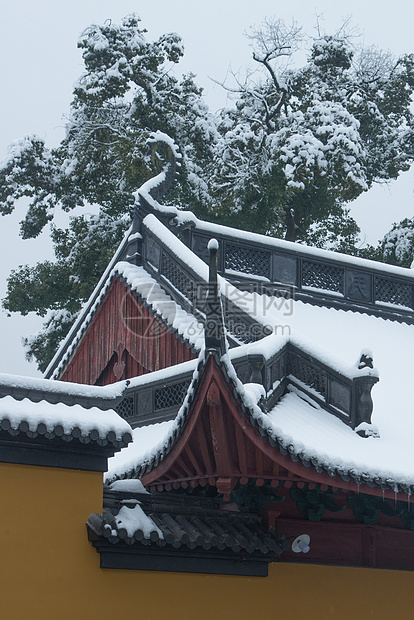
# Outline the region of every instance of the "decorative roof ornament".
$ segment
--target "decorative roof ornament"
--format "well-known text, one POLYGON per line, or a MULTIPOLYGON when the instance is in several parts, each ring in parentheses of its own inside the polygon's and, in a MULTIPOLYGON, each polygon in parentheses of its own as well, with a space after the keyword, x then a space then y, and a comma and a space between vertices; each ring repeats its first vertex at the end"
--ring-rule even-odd
POLYGON ((206 351, 216 351, 220 359, 225 354, 227 349, 225 335, 225 329, 221 299, 219 292, 217 268, 217 261, 218 243, 216 239, 210 239, 207 246, 209 253, 209 281, 206 302, 205 342, 206 351))
POLYGON ((367 350, 365 352, 365 350, 360 353, 362 354, 361 355, 358 364, 358 369, 363 370, 361 369, 368 368, 374 369, 373 361, 373 357, 371 352, 367 350))
POLYGON ((157 173, 154 177, 145 182, 135 193, 135 203, 132 215, 132 226, 124 259, 135 265, 142 265, 142 246, 141 227, 143 219, 150 213, 154 213, 167 224, 171 218, 168 207, 161 207, 160 203, 173 187, 178 168, 181 166, 181 153, 171 137, 160 131, 150 133, 147 143, 150 150, 151 162, 157 173))
MULTIPOLYGON (((142 185, 135 194, 135 205, 133 215, 133 219, 132 234, 140 231, 141 223, 144 217, 149 213, 157 212, 157 208, 173 187, 177 172, 181 165, 182 156, 175 142, 166 134, 158 131, 150 134, 147 143, 149 147, 152 164, 157 174, 142 185)), ((156 216, 162 216, 166 209, 162 209, 156 216)))
POLYGON ((161 203, 171 190, 174 184, 177 173, 181 165, 181 154, 176 144, 167 134, 158 131, 151 134, 147 142, 150 149, 152 167, 157 171, 158 175, 149 181, 151 185, 148 191, 154 200, 161 203))

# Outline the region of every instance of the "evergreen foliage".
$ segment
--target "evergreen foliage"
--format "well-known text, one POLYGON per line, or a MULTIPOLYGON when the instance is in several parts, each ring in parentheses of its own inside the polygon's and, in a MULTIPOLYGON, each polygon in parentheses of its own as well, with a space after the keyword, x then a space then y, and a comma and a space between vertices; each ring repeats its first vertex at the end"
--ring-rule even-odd
POLYGON ((406 218, 397 224, 394 224, 391 230, 385 235, 380 244, 379 251, 380 257, 384 262, 409 268, 414 264, 414 218, 406 218))
POLYGON ((350 218, 345 205, 377 182, 396 178, 400 171, 409 169, 413 159, 414 121, 410 108, 414 85, 414 56, 406 56, 397 60, 374 48, 355 50, 348 38, 342 35, 322 36, 314 39, 306 66, 294 70, 286 62, 301 44, 303 34, 294 22, 289 28, 279 20, 267 20, 260 29, 252 30, 253 58, 264 70, 264 78, 260 81, 249 78, 239 86, 234 109, 222 111, 219 125, 221 166, 216 172, 216 184, 227 198, 220 202, 228 219, 249 228, 252 210, 261 213, 261 232, 267 232, 293 240, 340 250, 352 249, 357 239, 358 227, 350 218))
MULTIPOLYGON (((30 205, 21 225, 22 238, 34 238, 49 224, 55 249, 55 260, 22 267, 10 274, 4 306, 7 311, 25 314, 32 311, 47 318, 43 332, 26 341, 28 357, 35 357, 43 371, 84 301, 88 298, 128 226, 133 192, 153 174, 147 142, 150 133, 158 130, 168 134, 177 144, 184 158, 170 201, 180 207, 192 210, 201 218, 357 255, 358 224, 349 216, 346 204, 371 187, 374 182, 391 180, 410 167, 414 151, 414 122, 410 107, 414 85, 414 56, 397 58, 374 48, 356 50, 342 31, 333 36, 319 35, 311 41, 306 65, 295 69, 291 60, 306 41, 299 26, 272 19, 250 32, 254 63, 260 71, 252 72, 233 90, 234 106, 214 115, 209 112, 192 74, 177 78, 173 72, 184 52, 180 36, 168 33, 155 41, 149 41, 137 15, 129 15, 118 26, 109 21, 88 27, 77 42, 83 53, 85 72, 75 86, 65 137, 57 148, 50 150, 39 136, 29 136, 11 146, 7 158, 0 167, 0 214, 11 213, 20 197, 30 197, 30 205), (59 229, 53 222, 56 211, 99 205, 99 214, 72 217, 68 230, 59 229)), ((398 263, 402 254, 390 237, 381 250, 370 248, 364 253, 398 263)))

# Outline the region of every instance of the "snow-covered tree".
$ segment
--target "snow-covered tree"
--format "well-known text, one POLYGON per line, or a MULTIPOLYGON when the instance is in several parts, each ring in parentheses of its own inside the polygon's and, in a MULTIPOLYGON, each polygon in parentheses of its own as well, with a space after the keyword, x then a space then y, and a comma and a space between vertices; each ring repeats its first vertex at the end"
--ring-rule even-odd
POLYGON ((312 41, 307 62, 302 68, 294 69, 285 61, 292 57, 303 41, 301 30, 293 23, 288 27, 280 20, 267 20, 261 27, 252 31, 253 59, 264 71, 260 80, 253 71, 235 90, 235 108, 222 111, 219 127, 221 136, 217 148, 221 163, 217 169, 217 186, 224 197, 221 216, 249 227, 254 213, 260 217, 261 232, 269 232, 290 239, 315 243, 315 230, 319 230, 318 245, 329 245, 329 239, 338 233, 338 226, 343 220, 345 234, 351 247, 358 229, 347 214, 346 204, 371 187, 372 183, 396 178, 400 171, 408 169, 414 157, 414 118, 410 108, 414 85, 414 56, 408 56, 395 60, 391 55, 372 48, 356 50, 342 33, 332 36, 319 36, 312 41))
POLYGON ((210 200, 207 175, 212 157, 211 145, 215 142, 215 122, 203 100, 201 89, 195 84, 193 74, 178 80, 171 72, 184 53, 182 43, 178 34, 165 34, 155 42, 148 41, 137 16, 131 14, 119 26, 108 20, 103 26, 93 25, 85 30, 77 44, 83 51, 85 72, 74 87, 74 95, 66 125, 66 136, 57 148, 49 149, 42 138, 29 136, 11 146, 7 158, 0 167, 0 213, 9 215, 22 195, 31 198, 27 213, 21 224, 21 235, 25 238, 37 237, 47 223, 52 223, 51 234, 57 261, 40 263, 33 267, 24 266, 11 274, 4 306, 7 311, 35 312, 44 317, 50 309, 44 332, 26 342, 29 357, 35 356, 43 370, 58 342, 66 333, 74 316, 100 276, 129 223, 128 215, 133 201, 132 193, 153 174, 147 141, 151 132, 159 130, 169 134, 182 151, 182 163, 172 199, 174 203, 202 214, 210 200), (69 212, 76 206, 99 206, 99 216, 73 216, 68 230, 59 230, 52 222, 59 208, 69 212))
POLYGON ((102 26, 94 25, 86 29, 79 39, 78 46, 82 49, 86 72, 75 85, 70 114, 67 120, 66 136, 57 149, 48 149, 40 137, 31 136, 12 146, 9 156, 0 169, 0 213, 11 213, 17 199, 24 195, 32 198, 28 212, 22 223, 23 237, 35 237, 53 217, 56 206, 68 211, 76 206, 97 203, 106 213, 118 218, 126 213, 132 200, 132 192, 151 176, 146 141, 150 132, 160 130, 170 135, 182 150, 183 163, 180 181, 177 185, 175 202, 196 208, 208 199, 207 186, 203 178, 203 170, 208 168, 209 143, 214 141, 214 122, 191 75, 184 76, 180 82, 170 72, 183 55, 183 47, 179 36, 175 34, 164 35, 154 42, 149 42, 137 16, 132 15, 125 18, 120 26, 108 21, 102 26))
POLYGON ((345 206, 374 183, 396 178, 400 172, 409 168, 414 156, 414 120, 410 108, 414 85, 414 56, 397 58, 374 48, 357 50, 343 33, 306 39, 294 21, 290 26, 271 18, 250 33, 255 69, 234 90, 234 106, 211 115, 191 74, 178 79, 173 73, 184 51, 179 35, 169 33, 149 42, 137 16, 131 14, 119 26, 110 21, 87 28, 77 43, 83 52, 85 72, 76 85, 66 125, 66 136, 57 148, 49 149, 42 138, 32 135, 11 146, 8 157, 0 167, 0 213, 11 213, 20 197, 29 197, 31 203, 20 227, 23 238, 35 237, 49 223, 57 260, 22 267, 10 275, 4 307, 10 312, 35 312, 46 317, 45 331, 27 341, 28 356, 34 356, 43 370, 61 338, 65 335, 82 302, 87 298, 126 229, 134 191, 153 174, 147 144, 150 132, 162 131, 172 137, 182 153, 182 166, 170 200, 202 217, 256 231, 356 254, 358 227, 345 206), (100 214, 73 217, 68 231, 57 228, 53 221, 56 210, 92 205, 100 214), (294 68, 294 55, 308 44, 308 58, 304 65, 294 68))
POLYGON ((388 263, 410 268, 414 262, 414 218, 406 218, 397 224, 395 223, 390 231, 384 237, 380 243, 379 248, 380 256, 383 261, 388 263))

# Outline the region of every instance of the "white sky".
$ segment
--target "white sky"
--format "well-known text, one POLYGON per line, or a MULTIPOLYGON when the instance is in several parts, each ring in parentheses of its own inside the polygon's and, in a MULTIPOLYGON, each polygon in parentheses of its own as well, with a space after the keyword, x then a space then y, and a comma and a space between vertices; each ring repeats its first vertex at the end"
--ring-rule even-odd
MULTIPOLYGON (((148 29, 148 37, 154 39, 166 32, 178 32, 184 40, 186 54, 181 64, 182 72, 192 71, 196 74, 198 83, 203 86, 211 110, 226 105, 226 93, 208 78, 224 81, 230 69, 236 72, 249 63, 251 50, 243 34, 251 25, 260 23, 264 17, 274 15, 290 21, 294 17, 311 35, 316 22, 315 14, 323 15, 323 25, 328 32, 335 31, 346 17, 352 15, 354 24, 359 27, 365 44, 391 50, 396 55, 414 51, 412 29, 414 10, 406 0, 348 0, 344 4, 331 0, 291 0, 287 3, 264 0, 213 0, 203 3, 186 0, 142 2, 127 0, 73 0, 66 2, 47 0, 15 0, 3 5, 0 26, 0 83, 2 87, 0 137, 0 159, 6 155, 8 143, 32 132, 44 137, 48 146, 56 146, 64 135, 64 116, 69 110, 73 85, 83 70, 81 55, 76 45, 79 34, 91 23, 101 23, 108 18, 119 24, 124 15, 134 11, 141 16, 143 26, 148 29)), ((392 222, 414 215, 414 173, 410 171, 388 187, 376 187, 356 201, 353 212, 368 242, 375 243, 391 226, 392 222)), ((5 279, 12 268, 51 256, 47 234, 36 240, 23 242, 18 237, 18 223, 25 213, 23 204, 18 213, 0 220, 0 296, 5 296, 5 279)), ((8 317, 0 311, 1 348, 0 353, 0 372, 37 375, 36 366, 26 363, 20 341, 21 337, 36 332, 43 321, 36 317, 8 317)))

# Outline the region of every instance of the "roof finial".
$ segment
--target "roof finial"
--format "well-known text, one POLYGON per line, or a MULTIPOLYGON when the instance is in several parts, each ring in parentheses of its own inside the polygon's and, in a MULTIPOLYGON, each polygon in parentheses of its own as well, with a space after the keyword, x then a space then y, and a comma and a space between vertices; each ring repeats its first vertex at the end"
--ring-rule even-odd
POLYGON ((225 329, 221 301, 218 288, 217 261, 218 243, 216 239, 211 239, 208 244, 209 256, 209 282, 206 303, 205 343, 206 350, 215 350, 221 358, 226 351, 225 329))
POLYGON ((137 265, 142 265, 142 221, 150 213, 155 213, 161 221, 166 220, 166 224, 171 218, 171 214, 164 214, 160 203, 172 188, 178 170, 181 165, 181 154, 176 144, 167 134, 158 131, 151 133, 147 141, 151 154, 151 161, 158 174, 146 182, 134 193, 135 201, 134 209, 131 213, 132 223, 131 233, 126 253, 125 260, 137 265))
MULTIPOLYGON (((147 143, 150 152, 152 164, 158 174, 144 183, 134 194, 135 200, 134 210, 131 214, 132 218, 132 233, 140 232, 142 220, 149 213, 155 213, 161 220, 163 215, 163 211, 160 203, 172 188, 181 163, 182 156, 177 145, 167 134, 158 131, 150 134, 147 143)), ((168 214, 167 219, 171 219, 171 214, 168 214)))

